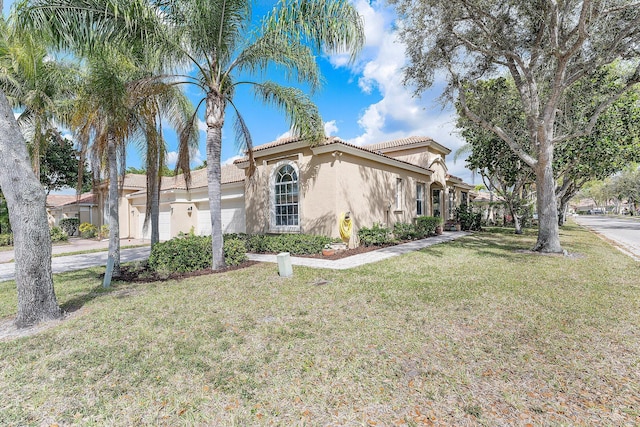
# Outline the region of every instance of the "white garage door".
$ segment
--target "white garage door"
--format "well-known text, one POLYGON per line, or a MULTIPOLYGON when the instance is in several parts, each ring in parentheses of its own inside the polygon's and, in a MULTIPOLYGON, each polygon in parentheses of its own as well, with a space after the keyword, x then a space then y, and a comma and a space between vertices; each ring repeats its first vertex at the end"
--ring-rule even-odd
POLYGON ((160 206, 159 219, 159 241, 165 241, 171 239, 171 209, 168 205, 166 206, 160 206))
MULTIPOLYGON (((223 233, 242 233, 246 232, 245 218, 244 199, 238 198, 239 199, 222 200, 222 207, 221 216, 223 233)), ((211 223, 210 212, 208 202, 198 203, 198 235, 211 235, 211 223)))
POLYGON ((221 216, 223 233, 242 233, 246 232, 244 199, 238 198, 239 199, 222 200, 222 209, 221 216))
MULTIPOLYGON (((168 207, 164 209, 161 206, 161 210, 159 213, 159 237, 160 241, 165 241, 171 239, 171 232, 170 221, 171 217, 170 208, 168 207)), ((145 213, 141 212, 139 216, 139 235, 146 239, 150 239, 151 233, 151 222, 149 222, 146 232, 145 233, 143 229, 145 217, 145 213)))
POLYGON ((145 212, 141 212, 139 215, 139 220, 138 218, 139 224, 139 231, 138 235, 140 236, 144 239, 150 239, 151 233, 151 223, 149 223, 146 231, 145 233, 143 229, 145 218, 145 212))

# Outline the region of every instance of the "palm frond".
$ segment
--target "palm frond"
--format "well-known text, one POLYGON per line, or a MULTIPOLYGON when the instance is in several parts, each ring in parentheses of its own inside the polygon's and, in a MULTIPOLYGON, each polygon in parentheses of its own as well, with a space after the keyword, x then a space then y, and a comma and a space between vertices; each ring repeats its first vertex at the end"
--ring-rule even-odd
POLYGON ((363 20, 350 0, 281 0, 278 4, 262 23, 265 33, 270 32, 284 34, 288 38, 304 40, 312 44, 317 50, 329 53, 340 53, 349 52, 353 62, 364 45, 365 40, 363 20))
POLYGON ((276 107, 284 112, 290 123, 293 134, 302 138, 310 141, 312 145, 319 143, 325 138, 323 122, 317 107, 306 94, 297 88, 286 87, 271 81, 253 85, 254 92, 259 99, 265 103, 276 107))
POLYGON ((236 68, 240 71, 247 71, 253 73, 260 72, 265 73, 270 64, 275 64, 284 70, 286 79, 290 80, 296 77, 300 83, 309 83, 313 91, 321 85, 320 71, 314 55, 311 48, 301 43, 299 39, 287 38, 272 32, 263 35, 244 49, 235 60, 229 72, 236 68))

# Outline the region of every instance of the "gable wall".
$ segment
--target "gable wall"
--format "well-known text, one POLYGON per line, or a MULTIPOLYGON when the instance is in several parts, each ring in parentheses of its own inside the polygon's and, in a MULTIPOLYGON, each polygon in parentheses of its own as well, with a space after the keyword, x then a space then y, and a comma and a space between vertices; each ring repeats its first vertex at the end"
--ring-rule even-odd
POLYGON ((304 233, 328 235, 334 237, 339 237, 339 217, 342 212, 350 211, 354 224, 354 236, 361 226, 371 227, 375 222, 392 225, 397 221, 412 222, 416 214, 416 183, 423 182, 429 189, 429 176, 382 164, 345 153, 339 153, 334 157, 330 152, 313 156, 310 149, 306 148, 300 153, 280 153, 272 159, 264 158, 257 158, 255 175, 246 181, 246 220, 248 233, 264 233, 275 232, 270 226, 271 220, 272 172, 285 161, 293 161, 299 169, 300 195, 300 232, 304 233), (404 192, 401 209, 396 209, 396 178, 402 178, 404 192))

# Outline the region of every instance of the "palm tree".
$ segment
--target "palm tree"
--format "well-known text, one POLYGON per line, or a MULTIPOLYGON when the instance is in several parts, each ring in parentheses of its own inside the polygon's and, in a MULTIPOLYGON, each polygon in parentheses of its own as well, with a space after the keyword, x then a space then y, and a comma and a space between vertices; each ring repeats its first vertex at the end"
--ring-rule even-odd
POLYGON ((74 63, 56 60, 49 56, 43 44, 29 33, 5 26, 2 30, 5 48, 0 56, 0 85, 5 92, 12 107, 22 110, 17 120, 29 144, 32 164, 36 176, 40 177, 40 168, 41 154, 52 139, 64 143, 56 127, 56 122, 64 121, 64 114, 68 109, 69 101, 77 85, 78 69, 74 63))
POLYGON ((207 171, 212 231, 212 270, 224 267, 222 244, 220 192, 220 158, 223 127, 228 107, 236 115, 236 139, 251 152, 251 139, 248 129, 233 100, 237 88, 242 85, 250 86, 257 98, 282 110, 288 118, 295 133, 314 144, 324 137, 323 124, 317 108, 301 90, 263 79, 263 72, 271 65, 278 67, 289 81, 308 84, 313 91, 320 85, 320 72, 314 54, 320 51, 332 52, 350 50, 353 58, 364 43, 363 22, 354 7, 346 0, 281 0, 256 26, 252 26, 251 2, 246 0, 171 0, 149 3, 142 0, 124 0, 107 2, 103 0, 62 0, 52 3, 46 0, 26 0, 21 13, 21 25, 33 29, 42 28, 61 45, 75 45, 87 39, 87 34, 117 42, 133 38, 142 40, 145 47, 163 57, 165 69, 176 70, 191 67, 194 71, 188 75, 171 74, 171 78, 197 86, 204 94, 197 107, 205 104, 207 171), (101 30, 101 34, 87 32, 86 22, 101 30))
MULTIPOLYGON (((184 123, 193 114, 185 97, 176 87, 149 77, 147 73, 135 63, 133 56, 119 50, 106 48, 95 52, 87 59, 88 71, 84 85, 79 94, 70 123, 75 131, 85 154, 89 148, 93 171, 104 170, 108 179, 109 242, 109 255, 114 261, 113 275, 117 277, 120 273, 119 217, 118 206, 119 193, 118 178, 125 174, 125 143, 136 142, 141 146, 146 146, 149 193, 146 211, 155 211, 156 220, 152 222, 152 234, 158 236, 157 211, 160 179, 158 171, 163 164, 165 145, 160 124, 163 116, 183 134, 187 133, 184 123)), ((183 143, 193 145, 194 139, 183 139, 183 143)))
MULTIPOLYGON (((0 87, 0 154, 0 184, 6 203, 10 220, 13 226, 15 257, 15 268, 18 308, 15 324, 19 327, 30 326, 44 320, 59 318, 61 314, 54 291, 51 267, 51 243, 45 207, 45 195, 44 190, 29 165, 26 143, 15 120, 12 109, 2 89, 0 87)), ((5 37, 0 37, 0 53, 6 52, 8 47, 5 37)), ((5 29, 4 18, 0 18, 0 25, 5 29)))

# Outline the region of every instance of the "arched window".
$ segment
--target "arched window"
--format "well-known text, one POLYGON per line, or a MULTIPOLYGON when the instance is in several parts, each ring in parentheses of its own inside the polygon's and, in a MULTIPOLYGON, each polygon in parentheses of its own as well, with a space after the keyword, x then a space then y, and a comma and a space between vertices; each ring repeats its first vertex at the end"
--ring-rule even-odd
POLYGON ((275 212, 274 222, 276 227, 299 227, 299 196, 298 175, 295 169, 290 164, 286 164, 277 170, 274 179, 274 214, 275 212))

